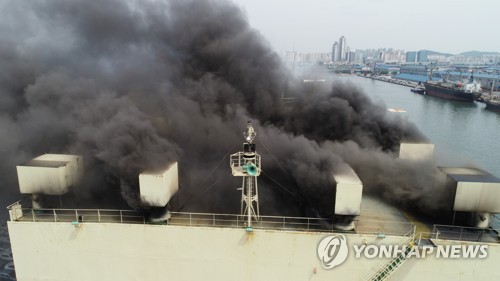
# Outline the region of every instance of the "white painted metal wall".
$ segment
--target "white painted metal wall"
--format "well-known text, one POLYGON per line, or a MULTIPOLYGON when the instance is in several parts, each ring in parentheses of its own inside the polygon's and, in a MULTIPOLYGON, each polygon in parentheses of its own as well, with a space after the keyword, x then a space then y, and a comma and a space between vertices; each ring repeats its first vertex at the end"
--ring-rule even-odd
POLYGON ((179 186, 178 179, 178 163, 174 162, 165 170, 157 172, 144 172, 139 175, 139 180, 141 201, 152 206, 162 207, 166 205, 174 194, 178 191, 179 186))
POLYGON ((361 181, 357 175, 349 165, 342 173, 338 173, 334 174, 334 179, 336 183, 335 208, 335 214, 340 215, 359 215, 361 210, 362 193, 363 185, 361 181))
MULTIPOLYGON (((490 244, 488 250, 488 257, 484 259, 466 259, 462 258, 450 259, 437 258, 433 255, 429 255, 424 259, 409 259, 388 279, 392 281, 406 280, 404 281, 439 280, 452 280, 471 281, 494 280, 500 280, 500 271, 497 269, 500 261, 500 245, 496 244, 490 244)), ((433 240, 440 245, 448 245, 457 244, 457 242, 446 240, 433 240)))
POLYGON ((500 213, 500 183, 486 182, 458 182, 454 205, 454 210, 459 211, 483 212, 500 213))
POLYGON ((423 160, 432 160, 434 156, 434 144, 422 143, 401 143, 400 147, 399 158, 403 159, 416 160, 418 161, 423 160))
POLYGON ((27 163, 16 166, 17 170, 20 192, 24 194, 37 194, 60 195, 66 193, 70 187, 75 187, 81 179, 83 175, 83 167, 82 156, 76 155, 52 154, 44 154, 33 159, 27 163))
MULTIPOLYGON (((243 229, 127 224, 83 223, 78 228, 68 223, 30 222, 8 222, 18 281, 45 280, 139 280, 143 281, 152 280, 332 280, 333 276, 350 280, 360 278, 379 266, 380 260, 355 260, 352 256, 343 264, 331 270, 324 270, 317 256, 317 245, 328 233, 289 232, 270 230, 265 231, 256 229, 250 234, 243 229)), ((373 235, 346 235, 349 244, 371 243, 401 243, 408 238, 388 236, 382 240, 373 235)), ((354 255, 352 250, 349 255, 354 255)))
MULTIPOLYGON (((242 229, 130 224, 84 223, 77 227, 67 223, 31 222, 8 222, 17 277, 20 281, 43 280, 139 280, 143 281, 154 280, 360 280, 376 270, 385 260, 378 259, 354 258, 353 244, 400 244, 407 240, 407 237, 388 236, 379 239, 374 235, 346 235, 350 251, 346 262, 330 270, 323 269, 316 253, 316 248, 320 240, 330 234, 322 233, 292 232, 255 229, 251 235, 242 229)), ((448 260, 442 259, 410 260, 399 268, 391 280, 500 280, 500 274, 496 270, 500 256, 500 246, 490 246, 488 258, 483 260, 448 260)))

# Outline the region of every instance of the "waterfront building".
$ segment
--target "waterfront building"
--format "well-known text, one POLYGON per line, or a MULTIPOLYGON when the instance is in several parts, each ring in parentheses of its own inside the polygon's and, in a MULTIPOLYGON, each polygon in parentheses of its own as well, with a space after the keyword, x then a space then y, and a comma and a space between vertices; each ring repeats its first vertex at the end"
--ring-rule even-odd
POLYGON ((347 61, 351 63, 356 61, 356 54, 355 50, 351 50, 347 52, 348 56, 347 57, 347 61))
POLYGON ((365 60, 364 54, 362 52, 356 51, 355 54, 355 61, 358 62, 364 62, 365 60))
POLYGON ((400 68, 400 73, 402 74, 406 74, 419 75, 427 77, 428 75, 428 70, 426 66, 420 65, 405 65, 400 68))
POLYGON ((417 56, 417 62, 423 63, 421 62, 427 62, 428 58, 428 52, 424 50, 420 50, 422 51, 418 51, 417 56))
POLYGON ((377 73, 384 75, 396 75, 400 72, 400 68, 399 65, 389 64, 376 64, 374 67, 374 71, 377 73))
POLYGON ((406 53, 406 62, 409 63, 413 63, 417 62, 417 52, 413 51, 410 51, 406 53))

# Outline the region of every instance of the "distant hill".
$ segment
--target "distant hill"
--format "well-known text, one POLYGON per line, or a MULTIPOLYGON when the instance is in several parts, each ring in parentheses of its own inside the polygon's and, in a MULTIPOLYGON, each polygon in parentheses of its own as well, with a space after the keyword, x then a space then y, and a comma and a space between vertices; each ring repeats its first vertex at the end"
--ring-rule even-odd
MULTIPOLYGON (((464 52, 457 55, 459 55, 467 57, 480 57, 486 55, 500 55, 500 53, 498 52, 494 52, 476 51, 466 51, 468 52, 464 52)), ((454 56, 454 54, 438 52, 430 50, 419 50, 422 51, 426 52, 430 55, 439 55, 450 56, 454 56)))
POLYGON ((500 53, 498 52, 492 52, 474 51, 467 51, 469 52, 465 52, 458 54, 460 55, 470 57, 479 57, 485 55, 500 55, 500 53))

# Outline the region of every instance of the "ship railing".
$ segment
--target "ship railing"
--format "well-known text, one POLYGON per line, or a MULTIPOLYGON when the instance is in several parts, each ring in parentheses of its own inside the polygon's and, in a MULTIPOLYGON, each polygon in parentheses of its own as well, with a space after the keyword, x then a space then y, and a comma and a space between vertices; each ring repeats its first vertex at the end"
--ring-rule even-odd
POLYGON ((430 242, 431 240, 432 239, 438 239, 440 233, 438 232, 420 232, 415 235, 414 241, 417 246, 422 247, 428 246, 432 246, 434 245, 430 242))
MULTIPOLYGON (((258 221, 252 220, 252 227, 262 229, 267 229, 299 231, 342 232, 364 234, 375 234, 381 237, 388 235, 407 236, 411 236, 416 232, 413 224, 406 222, 383 221, 367 220, 356 220, 346 223, 335 223, 330 219, 322 218, 300 217, 272 216, 260 216, 258 221)), ((23 208, 19 201, 8 206, 11 221, 56 222, 70 222, 76 225, 87 222, 108 223, 134 223, 138 224, 157 223, 149 220, 146 215, 142 211, 126 210, 100 209, 45 209, 23 208)), ((241 215, 227 214, 172 212, 168 224, 172 225, 195 226, 226 227, 247 227, 247 217, 241 215)))
POLYGON ((459 241, 472 242, 479 242, 496 243, 500 243, 500 236, 499 238, 500 229, 490 228, 492 227, 486 228, 471 227, 459 226, 447 225, 433 224, 433 232, 439 234, 434 238, 438 239, 459 241))
POLYGON ((386 221, 364 220, 355 220, 356 229, 356 233, 361 234, 376 234, 381 237, 388 235, 392 235, 412 237, 415 233, 415 225, 409 222, 393 221, 386 221))
POLYGON ((124 210, 100 209, 43 209, 23 208, 17 202, 8 206, 10 218, 11 221, 21 221, 44 222, 70 222, 76 225, 86 222, 111 223, 135 223, 144 224, 147 222, 146 217, 142 211, 124 210))
MULTIPOLYGON (((353 230, 347 230, 353 227, 346 227, 350 223, 336 223, 331 219, 322 218, 300 217, 270 216, 260 216, 258 221, 252 220, 252 227, 262 229, 271 229, 301 231, 344 232, 342 231, 349 232, 363 234, 375 234, 383 236, 388 235, 400 235, 409 236, 414 232, 414 228, 413 224, 405 222, 380 221, 360 220, 351 221, 354 227, 353 230)), ((247 227, 247 217, 242 215, 226 214, 191 213, 177 212, 173 212, 168 224, 175 225, 198 226, 229 227, 247 227)))
MULTIPOLYGON (((312 231, 333 231, 333 226, 331 220, 318 218, 296 217, 270 216, 260 216, 258 220, 252 220, 251 226, 254 228, 265 229, 295 230, 312 231)), ((247 216, 230 214, 218 214, 196 213, 185 213, 173 212, 168 224, 175 225, 200 226, 229 227, 247 227, 247 216)))

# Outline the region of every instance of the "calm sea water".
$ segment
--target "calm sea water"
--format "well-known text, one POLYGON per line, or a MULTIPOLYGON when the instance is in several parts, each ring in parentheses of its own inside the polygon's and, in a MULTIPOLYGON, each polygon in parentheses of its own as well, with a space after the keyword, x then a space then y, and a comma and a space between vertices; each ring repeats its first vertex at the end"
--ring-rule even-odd
POLYGON ((10 245, 6 224, 3 220, 0 223, 0 280, 3 281, 11 280, 15 280, 15 275, 12 255, 10 245))
POLYGON ((348 81, 359 87, 375 101, 382 102, 389 108, 406 110, 404 113, 389 113, 393 114, 400 114, 414 123, 435 145, 436 154, 439 165, 452 165, 457 163, 461 165, 474 165, 500 177, 500 129, 500 114, 483 109, 486 104, 478 103, 466 103, 450 101, 417 94, 410 92, 410 88, 403 86, 356 76, 332 76, 331 78, 338 81, 348 81))

